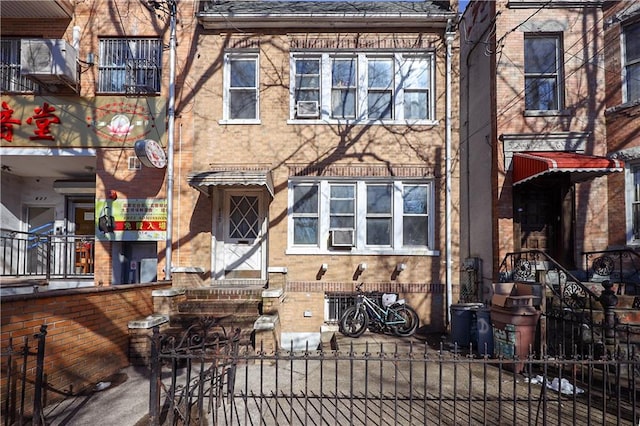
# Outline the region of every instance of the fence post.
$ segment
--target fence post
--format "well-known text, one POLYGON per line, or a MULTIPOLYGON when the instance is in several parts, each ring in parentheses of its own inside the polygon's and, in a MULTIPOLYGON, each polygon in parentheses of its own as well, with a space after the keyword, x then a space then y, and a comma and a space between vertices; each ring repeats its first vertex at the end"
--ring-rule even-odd
POLYGON ((602 306, 604 314, 604 339, 606 347, 610 353, 615 349, 615 322, 616 322, 614 309, 618 301, 617 297, 612 289, 613 286, 609 280, 606 280, 601 283, 604 288, 599 298, 599 300, 602 306))
POLYGON ((47 325, 41 325, 39 333, 34 336, 38 340, 38 344, 36 366, 35 387, 34 392, 33 415, 32 425, 39 426, 42 424, 42 394, 44 371, 45 340, 47 332, 47 325))
POLYGON ((160 404, 160 365, 159 354, 160 350, 159 346, 160 342, 159 326, 155 325, 152 329, 150 367, 151 367, 150 378, 149 409, 150 425, 155 426, 159 426, 160 404))
POLYGON ((50 235, 45 235, 46 241, 46 273, 45 271, 46 276, 46 280, 49 281, 51 277, 51 254, 53 242, 52 241, 52 236, 50 235))

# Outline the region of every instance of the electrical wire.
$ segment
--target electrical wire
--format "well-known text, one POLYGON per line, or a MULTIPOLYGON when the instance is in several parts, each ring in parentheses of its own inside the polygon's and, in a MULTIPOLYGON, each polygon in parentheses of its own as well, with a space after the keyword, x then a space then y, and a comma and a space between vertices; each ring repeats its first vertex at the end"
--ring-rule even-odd
MULTIPOLYGON (((506 103, 506 104, 496 115, 501 117, 505 117, 507 112, 519 105, 527 88, 525 87, 518 92, 510 99, 506 103)), ((491 121, 489 120, 478 127, 466 137, 471 137, 483 131, 489 126, 491 126, 491 121)), ((567 65, 570 59, 575 59, 578 54, 571 54, 563 56, 562 69, 567 65)), ((586 60, 583 63, 591 62, 591 59, 595 58, 604 52, 605 44, 586 60)), ((576 67, 570 72, 563 75, 564 82, 570 77, 582 70, 582 67, 576 67)), ((597 28, 604 19, 604 15, 599 19, 589 28, 584 32, 591 34, 593 29, 597 28)), ((568 48, 562 49, 564 54, 580 43, 586 44, 583 39, 579 39, 568 48)), ((521 24, 508 31, 500 40, 504 40, 508 32, 511 33, 521 25, 521 24)), ((506 124, 519 117, 514 115, 511 119, 507 119, 502 123, 506 124)), ((606 63, 600 67, 601 70, 608 71, 606 63)), ((518 69, 522 68, 516 63, 507 57, 518 69)), ((634 5, 629 5, 624 9, 623 13, 634 5)), ((598 35, 601 36, 602 32, 598 32, 598 35)), ((535 13, 537 14, 540 10, 539 8, 535 13)), ((531 19, 531 14, 527 20, 531 19)))

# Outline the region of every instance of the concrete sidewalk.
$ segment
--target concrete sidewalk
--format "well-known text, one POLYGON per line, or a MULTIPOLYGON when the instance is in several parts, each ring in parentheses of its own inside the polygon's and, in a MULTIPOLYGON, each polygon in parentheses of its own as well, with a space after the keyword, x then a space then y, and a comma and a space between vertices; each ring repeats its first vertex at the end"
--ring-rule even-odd
POLYGON ((56 426, 125 426, 148 425, 147 416, 149 409, 149 368, 141 366, 130 366, 99 383, 93 389, 76 396, 69 397, 58 403, 46 406, 43 411, 47 425, 56 426))

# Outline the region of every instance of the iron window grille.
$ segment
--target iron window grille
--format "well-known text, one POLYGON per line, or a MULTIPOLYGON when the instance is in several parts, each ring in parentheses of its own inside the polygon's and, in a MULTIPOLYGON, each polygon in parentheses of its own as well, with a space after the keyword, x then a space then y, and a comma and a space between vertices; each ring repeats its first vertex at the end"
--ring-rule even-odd
POLYGON ((0 41, 0 90, 3 92, 24 93, 28 93, 37 91, 38 85, 26 77, 21 75, 21 39, 17 38, 2 38, 0 41))
POLYGON ((99 69, 98 92, 103 93, 148 94, 158 94, 161 88, 162 54, 162 47, 161 40, 144 38, 128 39, 121 38, 115 39, 100 39, 100 54, 99 69))

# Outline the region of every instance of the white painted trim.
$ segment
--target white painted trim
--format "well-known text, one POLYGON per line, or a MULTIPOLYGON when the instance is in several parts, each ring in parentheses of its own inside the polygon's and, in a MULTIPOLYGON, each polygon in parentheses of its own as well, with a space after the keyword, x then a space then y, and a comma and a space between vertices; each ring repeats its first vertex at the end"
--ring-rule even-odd
POLYGON ((640 240, 634 239, 633 232, 633 205, 635 188, 634 187, 634 177, 632 172, 634 167, 640 167, 640 161, 632 162, 630 161, 625 163, 625 188, 624 192, 625 196, 625 231, 627 244, 631 246, 640 246, 640 240))

